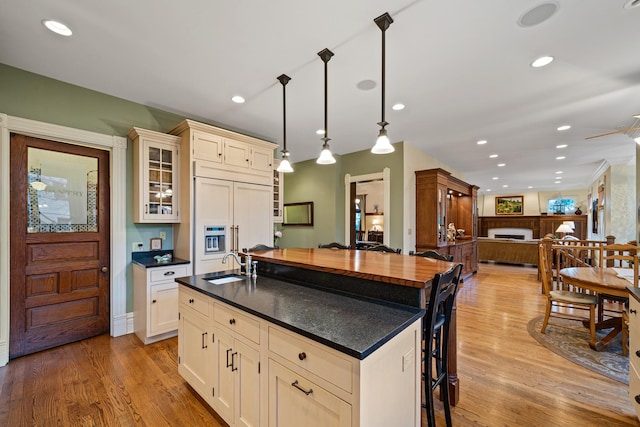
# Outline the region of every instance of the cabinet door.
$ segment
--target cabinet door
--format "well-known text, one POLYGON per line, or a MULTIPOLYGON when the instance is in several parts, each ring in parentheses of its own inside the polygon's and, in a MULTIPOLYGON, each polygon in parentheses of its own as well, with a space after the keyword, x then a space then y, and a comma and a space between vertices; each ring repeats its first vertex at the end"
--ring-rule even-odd
POLYGON ((260 359, 259 352, 250 346, 236 339, 234 351, 238 352, 234 359, 234 365, 237 369, 236 372, 236 392, 237 396, 235 416, 236 425, 247 427, 257 427, 260 423, 260 378, 259 365, 260 359))
POLYGON ((242 183, 234 183, 234 223, 240 228, 236 229, 238 245, 238 249, 249 248, 257 244, 265 244, 271 246, 273 243, 273 220, 271 207, 272 199, 272 190, 271 186, 242 183))
POLYGON ((250 161, 250 148, 248 144, 230 139, 224 139, 224 162, 226 165, 249 169, 250 161))
POLYGON ((174 281, 161 284, 155 284, 150 286, 150 318, 149 331, 148 335, 155 335, 176 330, 178 327, 178 284, 174 281))
POLYGON ((180 311, 178 352, 179 360, 179 364, 178 369, 181 376, 207 401, 211 401, 211 392, 210 388, 211 382, 211 368, 209 345, 211 338, 207 326, 207 318, 206 318, 195 313, 187 307, 181 306, 180 311))
POLYGON ((273 150, 260 147, 252 147, 251 150, 250 165, 251 169, 259 171, 270 172, 273 170, 273 150))
POLYGON ((233 424, 235 385, 234 381, 235 369, 237 365, 238 356, 234 347, 234 340, 232 336, 219 328, 214 328, 214 355, 211 364, 214 371, 212 376, 213 390, 213 407, 229 424, 233 424))
POLYGON ((142 186, 144 209, 142 217, 143 221, 168 222, 174 222, 178 220, 177 202, 178 174, 176 168, 178 164, 178 150, 176 146, 158 143, 154 141, 144 140, 143 159, 144 177, 142 186))
POLYGON ((351 426, 352 416, 351 412, 352 408, 349 404, 310 381, 288 369, 273 360, 269 360, 269 427, 344 427, 351 426))
POLYGON ((221 137, 204 132, 197 131, 193 131, 193 156, 194 160, 203 160, 218 163, 222 163, 222 154, 223 146, 222 148, 223 141, 221 137))

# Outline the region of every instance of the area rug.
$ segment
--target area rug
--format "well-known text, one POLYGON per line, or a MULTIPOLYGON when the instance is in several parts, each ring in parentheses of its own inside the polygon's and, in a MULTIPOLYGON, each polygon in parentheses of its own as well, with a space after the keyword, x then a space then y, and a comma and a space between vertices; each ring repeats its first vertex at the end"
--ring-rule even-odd
MULTIPOLYGON (((531 320, 527 326, 528 332, 535 340, 548 349, 570 361, 597 373, 628 385, 629 358, 621 355, 620 337, 615 338, 613 345, 606 351, 597 352, 591 349, 588 344, 589 340, 589 332, 585 327, 584 332, 555 326, 549 324, 544 335, 540 331, 544 316, 540 316, 531 320)), ((562 319, 552 318, 551 322, 558 323, 566 322, 575 326, 578 322, 562 319)), ((598 337, 604 337, 609 330, 597 331, 598 337)))

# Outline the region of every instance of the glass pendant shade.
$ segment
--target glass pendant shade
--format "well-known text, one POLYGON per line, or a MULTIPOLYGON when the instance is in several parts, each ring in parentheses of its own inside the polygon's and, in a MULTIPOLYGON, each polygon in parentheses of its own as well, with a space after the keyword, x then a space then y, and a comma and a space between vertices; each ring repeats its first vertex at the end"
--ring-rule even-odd
POLYGON ((316 162, 318 164, 332 164, 336 163, 336 161, 331 152, 328 144, 326 143, 324 144, 323 145, 322 150, 319 157, 316 162))
POLYGON ((292 168, 290 163, 286 157, 283 152, 283 157, 281 161, 281 162, 276 170, 279 172, 284 173, 288 173, 293 172, 293 168, 292 168))
POLYGON ((374 154, 386 154, 394 152, 395 150, 388 137, 385 129, 381 129, 375 144, 370 151, 374 154))

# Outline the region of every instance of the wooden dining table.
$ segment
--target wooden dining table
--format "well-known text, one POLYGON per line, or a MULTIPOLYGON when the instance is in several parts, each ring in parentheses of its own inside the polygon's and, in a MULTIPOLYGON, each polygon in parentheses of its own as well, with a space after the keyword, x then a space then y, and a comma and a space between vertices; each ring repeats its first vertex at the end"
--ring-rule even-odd
MULTIPOLYGON (((632 283, 627 280, 618 276, 614 268, 586 267, 570 267, 561 269, 559 273, 564 283, 568 284, 600 294, 611 295, 629 299, 629 292, 627 288, 632 283)), ((597 351, 601 351, 606 349, 610 346, 611 342, 622 330, 622 317, 613 317, 596 323, 596 330, 613 328, 606 336, 599 340, 595 337, 591 338, 589 344, 591 348, 597 351)))

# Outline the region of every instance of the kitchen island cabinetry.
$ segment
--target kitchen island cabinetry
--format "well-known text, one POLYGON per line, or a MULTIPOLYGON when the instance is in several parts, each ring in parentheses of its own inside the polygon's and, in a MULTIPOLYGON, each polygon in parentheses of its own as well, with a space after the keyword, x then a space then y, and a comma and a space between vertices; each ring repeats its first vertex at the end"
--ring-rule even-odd
MULTIPOLYGON (((211 381, 216 386, 206 387, 214 397, 210 405, 231 425, 293 426, 386 426, 390 425, 419 426, 421 393, 420 362, 421 320, 423 312, 420 308, 361 299, 287 282, 261 274, 255 279, 237 275, 236 281, 222 285, 213 285, 207 280, 229 274, 223 272, 179 278, 180 292, 199 292, 208 297, 213 311, 210 322, 217 356, 210 364, 220 371, 227 368, 236 376, 211 381), (225 394, 224 403, 215 399, 223 395, 222 386, 225 394)), ((191 339, 199 340, 200 336, 194 335, 191 339)))

